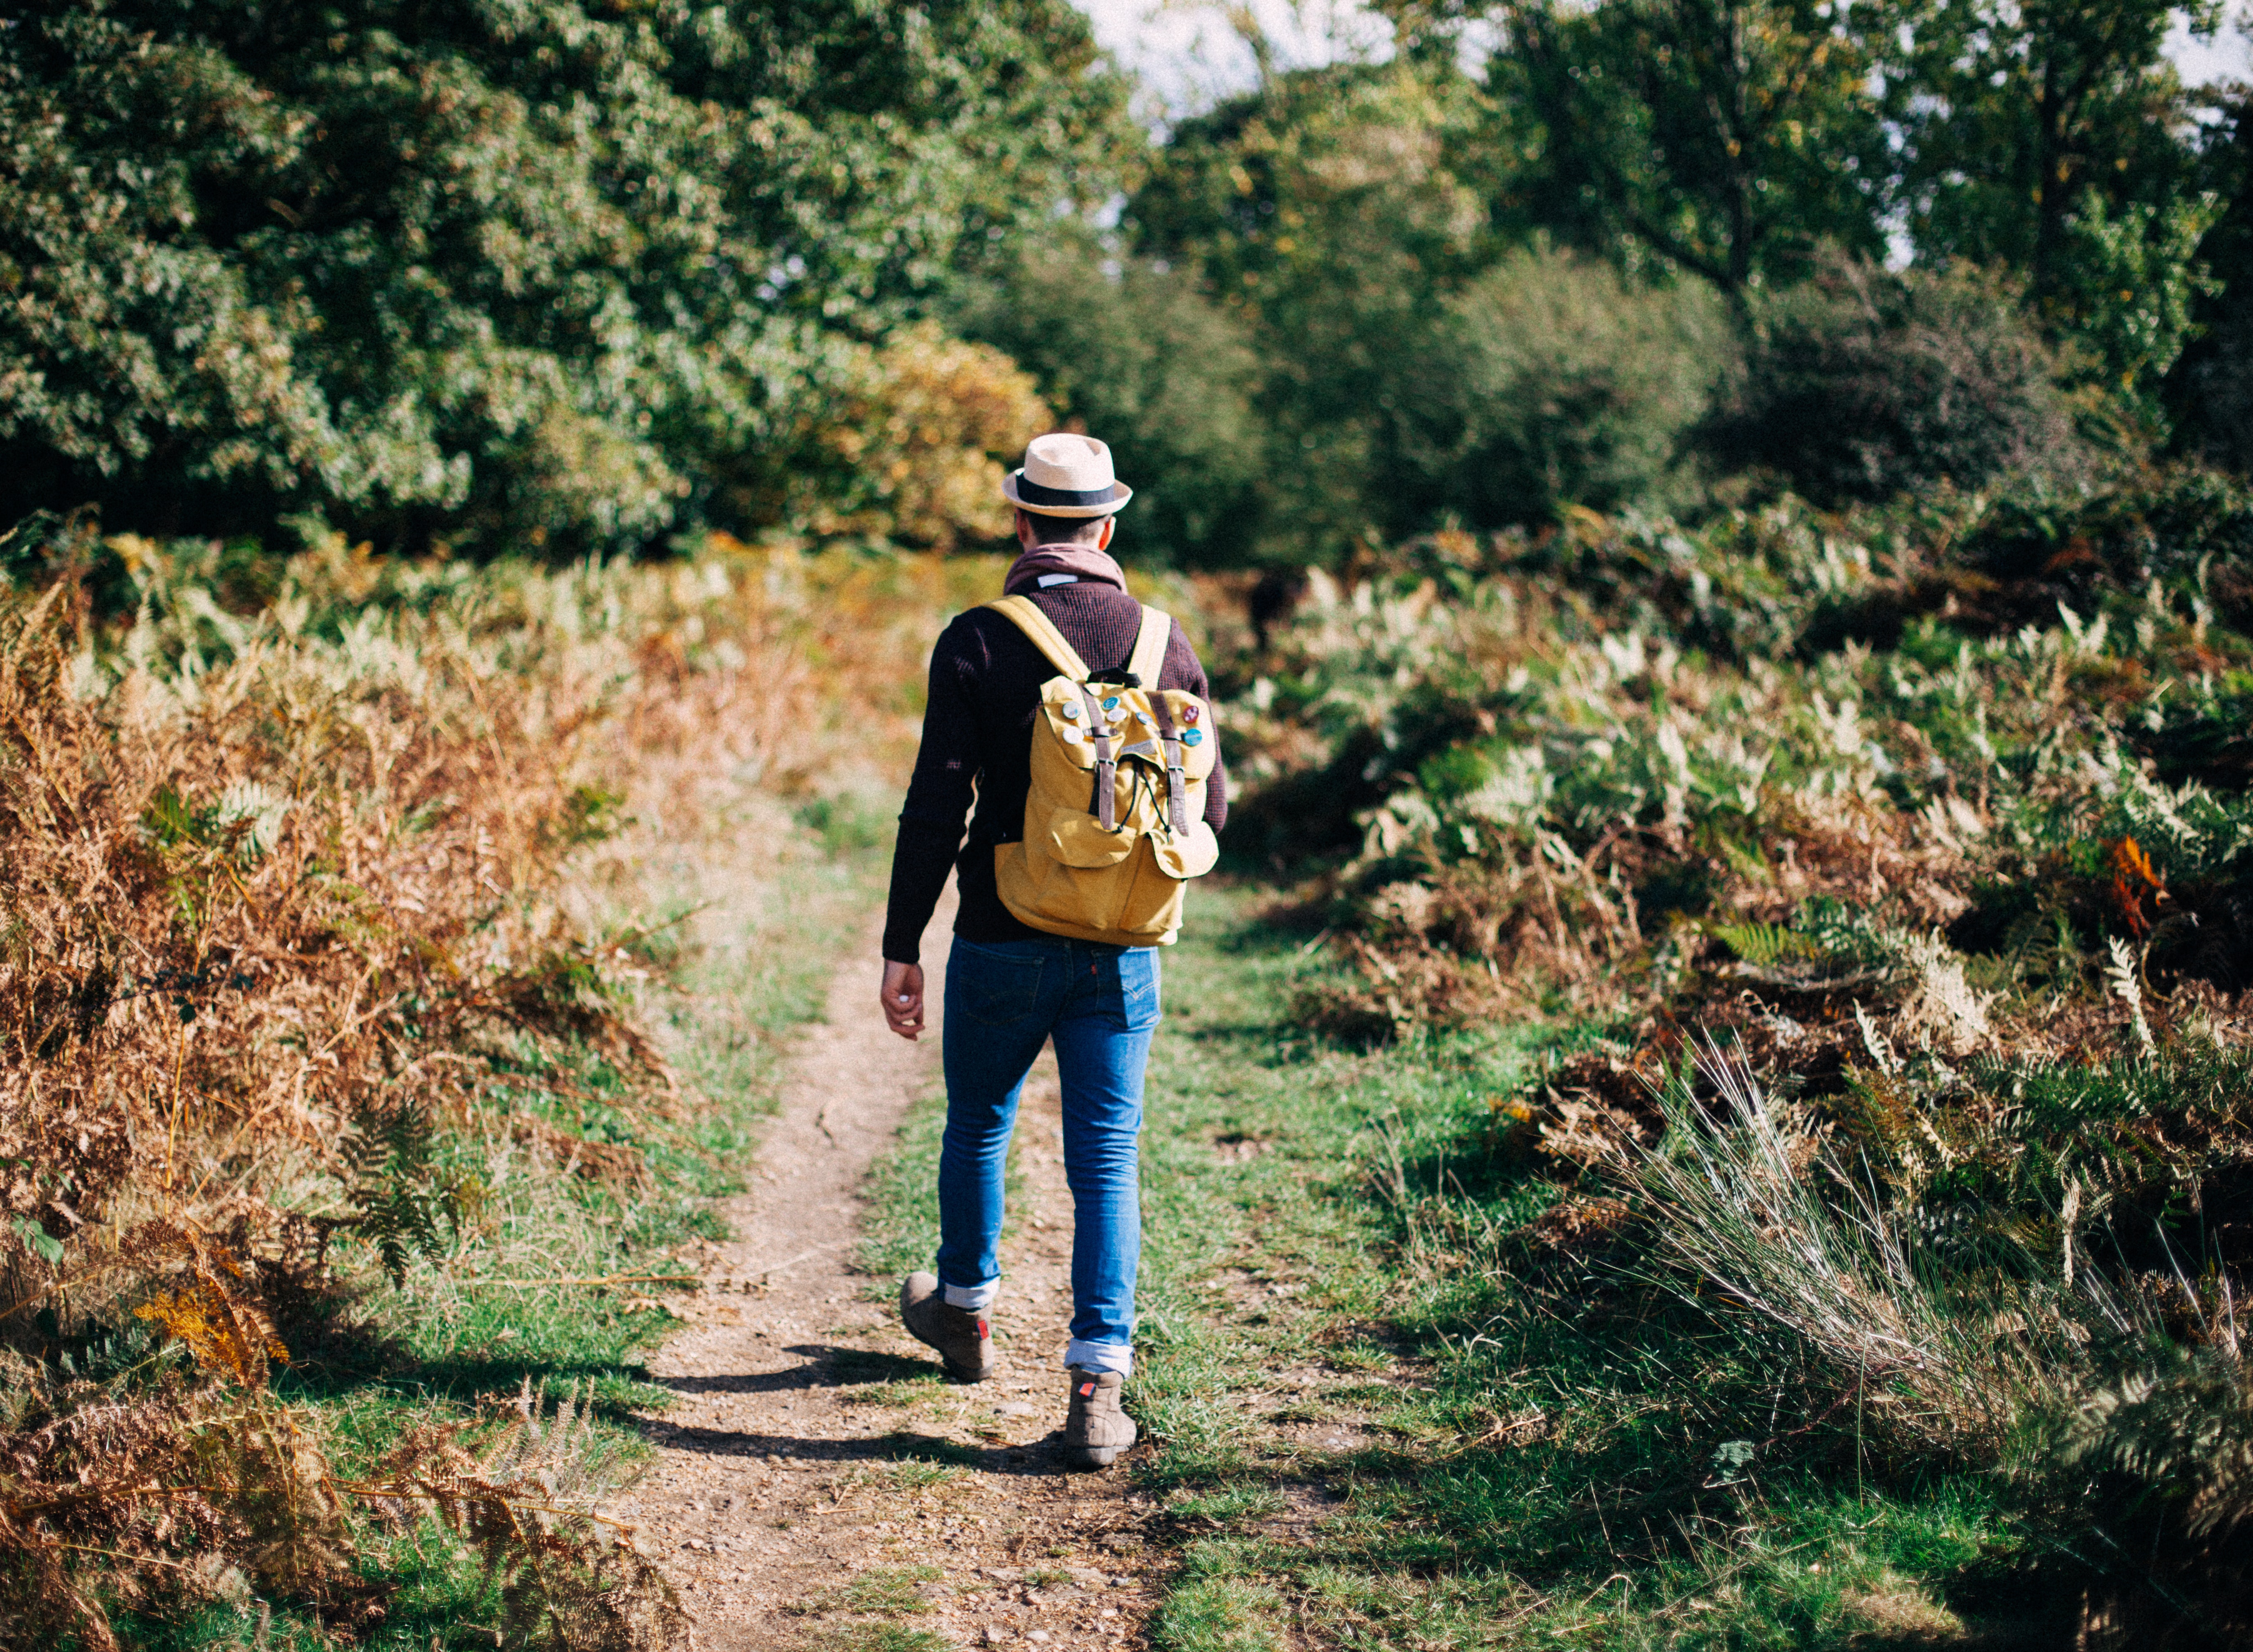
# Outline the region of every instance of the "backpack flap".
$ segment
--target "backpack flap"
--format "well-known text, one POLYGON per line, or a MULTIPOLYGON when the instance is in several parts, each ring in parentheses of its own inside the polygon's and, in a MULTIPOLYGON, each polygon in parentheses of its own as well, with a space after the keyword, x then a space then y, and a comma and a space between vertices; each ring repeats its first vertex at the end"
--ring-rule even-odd
POLYGON ((1217 843, 1208 854, 1194 845, 1203 822, 1204 784, 1213 770, 1217 749, 1207 707, 1187 691, 1164 691, 1160 696, 1104 683, 1082 687, 1058 678, 1046 682, 1030 753, 1032 774, 1026 838, 1043 841, 1055 857, 1073 867, 1107 867, 1124 858, 1136 835, 1149 835, 1170 875, 1193 876, 1210 868, 1217 843), (1169 722, 1182 770, 1184 830, 1176 833, 1168 817, 1163 729, 1169 722), (1106 831, 1101 821, 1096 715, 1100 717, 1114 761, 1113 826, 1106 831), (1165 846, 1177 838, 1183 842, 1181 854, 1168 854, 1165 846), (1172 871, 1175 861, 1196 866, 1196 870, 1172 871))
MULTIPOLYGON (((1100 868, 1118 864, 1131 853, 1134 843, 1133 824, 1131 808, 1121 813, 1117 779, 1113 785, 1114 829, 1106 830, 1094 807, 1099 758, 1088 710, 1089 697, 1080 685, 1060 677, 1043 684, 1042 703, 1031 744, 1026 840, 1068 867, 1100 868)), ((1108 742, 1115 762, 1124 741, 1114 737, 1108 742)), ((1096 702, 1099 713, 1102 699, 1117 697, 1106 691, 1096 702)))
POLYGON ((1208 704, 1187 690, 1161 690, 1167 716, 1182 747, 1181 754, 1185 779, 1200 787, 1213 771, 1218 749, 1211 710, 1208 704))
POLYGON ((1202 875, 1210 870, 1217 861, 1220 852, 1217 836, 1209 824, 1201 816, 1191 820, 1186 833, 1166 839, 1153 839, 1154 855, 1158 867, 1173 879, 1186 879, 1202 875))

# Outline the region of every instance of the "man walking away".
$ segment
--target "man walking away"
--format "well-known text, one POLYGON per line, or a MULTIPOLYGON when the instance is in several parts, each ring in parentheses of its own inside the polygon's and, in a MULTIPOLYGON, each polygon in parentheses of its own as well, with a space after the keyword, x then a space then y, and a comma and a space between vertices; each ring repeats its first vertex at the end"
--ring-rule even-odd
MULTIPOLYGON (((1061 1081, 1065 1171, 1075 1209, 1066 1451, 1073 1466, 1105 1467, 1133 1443, 1136 1429, 1120 1407, 1121 1384, 1132 1368, 1140 1239, 1138 1149, 1146 1059, 1160 1015, 1160 951, 1048 933, 1014 917, 997 888, 997 848, 1023 841, 1034 729, 1056 657, 1004 612, 985 606, 956 617, 934 647, 922 741, 897 836, 883 943, 882 1007, 891 1030, 912 1041, 924 1029, 919 941, 952 865, 959 899, 946 966, 943 1058, 949 1106, 939 1169, 941 1238, 934 1273, 915 1272, 903 1284, 900 1307, 909 1331, 938 1351, 951 1377, 973 1383, 994 1374, 989 1311, 999 1289, 1004 1163, 1024 1080, 1043 1044, 1053 1040, 1061 1081)), ((1022 552, 1004 578, 1005 595, 1027 596, 1088 669, 1095 684, 1209 694, 1204 670, 1177 626, 1166 638, 1158 681, 1137 685, 1127 671, 1145 617, 1108 549, 1130 490, 1116 480, 1106 444, 1079 435, 1038 436, 1005 484, 1022 552)), ((1204 784, 1203 822, 1216 832, 1225 819, 1225 776, 1216 763, 1204 784)), ((1175 729, 1160 707, 1173 763, 1206 735, 1196 728, 1175 729)), ((1057 726, 1076 751, 1084 741, 1077 701, 1057 726)), ((1109 714, 1089 699, 1097 735, 1109 714)))

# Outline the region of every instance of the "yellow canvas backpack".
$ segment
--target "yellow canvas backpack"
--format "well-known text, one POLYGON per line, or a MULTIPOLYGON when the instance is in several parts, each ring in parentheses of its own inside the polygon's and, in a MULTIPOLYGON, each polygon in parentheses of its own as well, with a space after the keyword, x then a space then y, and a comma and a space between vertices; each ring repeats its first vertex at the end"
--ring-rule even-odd
POLYGON ((998 891, 1006 908, 1029 927, 1073 938, 1130 946, 1170 945, 1182 925, 1185 880, 1210 871, 1218 854, 1217 838, 1203 819, 1205 784, 1217 758, 1217 742, 1210 707, 1192 693, 1157 688, 1172 624, 1167 614, 1146 606, 1125 682, 1092 680, 1089 668, 1036 603, 1019 595, 988 603, 1022 629, 1060 673, 1043 683, 1030 743, 1030 771, 1022 840, 995 846, 998 891))

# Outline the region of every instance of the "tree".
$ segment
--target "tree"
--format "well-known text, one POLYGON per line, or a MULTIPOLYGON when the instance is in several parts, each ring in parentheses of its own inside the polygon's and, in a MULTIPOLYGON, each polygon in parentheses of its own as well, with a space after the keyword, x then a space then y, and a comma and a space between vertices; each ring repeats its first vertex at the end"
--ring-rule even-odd
POLYGON ((1136 253, 1196 276, 1215 302, 1238 317, 1262 364, 1255 405, 1266 428, 1266 557, 1294 562, 1328 560, 1370 533, 1393 533, 1421 526, 1413 478, 1403 473, 1403 374, 1412 373, 1452 292, 1496 257, 1502 246, 1491 226, 1477 89, 1450 66, 1407 59, 1380 66, 1345 66, 1273 75, 1259 91, 1180 125, 1155 156, 1126 214, 1136 253))
POLYGON ((1713 432, 1715 447, 1728 462, 1772 468, 1818 505, 1877 502, 1951 484, 1969 490, 2030 476, 2056 480, 2086 472, 2088 456, 2075 438, 2052 356, 2012 290, 1970 267, 1886 271, 1860 261, 1831 257, 1808 282, 1761 298, 1743 391, 1713 432))
POLYGON ((2148 399, 2190 335, 2193 308, 2208 277, 2195 252, 2220 204, 2201 189, 2193 115, 2200 98, 2185 87, 2163 48, 2177 17, 2208 32, 2222 21, 2219 0, 1892 0, 1872 9, 1870 36, 1880 44, 1888 119, 1901 138, 1900 199, 1905 228, 1922 261, 1962 261, 2016 273, 2037 317, 2054 338, 2077 340, 2085 373, 2142 416, 2152 411, 2148 399))
POLYGON ((2198 247, 2197 261, 2222 278, 2198 296, 2193 313, 2193 337, 2168 372, 2166 392, 2178 444, 2211 462, 2253 474, 2253 92, 2240 88, 2229 108, 2227 125, 2202 157, 2201 192, 2228 204, 2198 247))
POLYGON ((580 3, 576 0, 345 0, 317 9, 267 0, 45 0, 0 24, 0 515, 94 500, 114 528, 260 530, 280 511, 307 511, 394 546, 531 540, 560 551, 640 542, 700 519, 744 532, 772 511, 827 385, 861 372, 860 345, 942 289, 962 261, 1002 254, 1066 207, 1109 194, 1123 132, 1123 88, 1097 69, 1085 22, 1060 0, 580 3))
POLYGON ((2068 279, 2075 215, 2092 190, 2113 207, 2166 199, 2186 180, 2193 156, 2181 134, 2187 112, 2183 87, 2162 49, 2176 14, 2209 31, 2219 22, 2220 0, 1894 0, 1873 9, 1866 25, 1879 49, 1887 119, 1902 137, 1901 201, 1920 258, 2005 267, 2022 274, 2036 302, 2055 296, 2068 279))
POLYGON ((1263 375, 1244 312, 1212 303, 1192 268, 1107 257, 1099 245, 1053 247, 1047 255, 1022 261, 1005 280, 988 286, 955 317, 966 335, 998 346, 1034 373, 1057 410, 1110 443, 1121 476, 1137 489, 1133 508, 1123 526, 1136 560, 1203 567, 1241 564, 1252 557, 1262 523, 1269 431, 1255 404, 1263 375))
POLYGON ((1418 360, 1403 397, 1416 411, 1419 439, 1406 456, 1426 470, 1430 514, 1451 513, 1473 527, 1553 522, 1569 504, 1607 511, 1678 497, 1687 436, 1731 376, 1739 352, 1725 305, 1709 284, 1690 278, 1653 288, 1622 278, 1608 263, 1568 254, 1529 249, 1511 254, 1463 289, 1418 360))
POLYGON ((1489 88, 1503 116, 1532 124, 1513 144, 1526 159, 1517 185, 1533 220, 1566 241, 1634 261, 1655 258, 1701 276, 1735 298, 1759 282, 1796 278, 1824 242, 1874 255, 1883 250, 1882 217, 1887 203, 1887 143, 1872 86, 1868 45, 1827 0, 1603 0, 1586 7, 1552 0, 1507 0, 1490 10, 1506 40, 1489 67, 1489 88))

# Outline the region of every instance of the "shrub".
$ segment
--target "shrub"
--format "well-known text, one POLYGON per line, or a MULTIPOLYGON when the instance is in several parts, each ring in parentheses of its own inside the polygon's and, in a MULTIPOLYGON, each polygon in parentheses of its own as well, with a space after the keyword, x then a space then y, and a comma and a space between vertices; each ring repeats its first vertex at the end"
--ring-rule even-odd
POLYGON ((1988 277, 1969 270, 1887 272, 1859 260, 1836 259, 1810 281, 1759 305, 1742 395, 1715 429, 1716 450, 1730 461, 1770 467, 1817 502, 1879 501, 1946 483, 1974 489, 2012 475, 2062 473, 2082 455, 2049 352, 2022 316, 2012 294, 1988 277))
POLYGON ((2253 474, 2253 313, 2242 307, 2223 313, 2185 373, 2189 394, 2183 429, 2189 446, 2210 462, 2243 474, 2253 474))
POLYGON ((1205 297, 1189 272, 1140 261, 1106 268, 1097 249, 1077 254, 1057 249, 976 296, 961 318, 967 331, 1001 348, 1032 372, 1059 412, 1113 446, 1119 472, 1138 492, 1122 526, 1135 557, 1181 565, 1222 566, 1241 562, 1252 554, 1259 525, 1267 427, 1253 403, 1259 368, 1239 319, 1205 297))
POLYGON ((858 347, 804 440, 799 456, 776 489, 783 523, 820 537, 849 534, 951 551, 959 540, 1006 538, 1013 515, 999 491, 1005 464, 1014 464, 1029 438, 1050 428, 1052 420, 1030 377, 998 350, 951 338, 930 323, 899 331, 881 348, 858 347))
POLYGON ((1942 499, 1831 517, 1789 500, 1682 525, 1577 511, 1547 532, 1442 533, 1376 558, 1352 588, 1319 575, 1227 710, 1231 772, 1243 789, 1231 842, 1301 870, 1318 936, 1293 1010, 1307 1032, 1352 1043, 1463 1027, 1462 1050, 1540 1023, 1580 1025, 1524 1091, 1492 1096, 1491 1151, 1554 1194, 1539 1216, 1517 1181, 1468 1217, 1513 1235, 1496 1263, 1547 1296, 1541 1310, 1656 1322, 1641 1288, 1665 1286, 1681 1319, 1655 1357, 1652 1403, 1710 1419, 1712 1392, 1756 1370, 1764 1429, 1724 1442, 1769 1478, 1852 1469, 1897 1487, 1941 1465, 1992 1471, 2050 1579, 2084 1576, 2091 1621, 2202 1622, 2217 1646, 2243 1641, 2252 1389, 2236 1324, 2253 1259, 2253 896, 2246 567, 2253 512, 2229 478, 2187 467, 2077 498, 1942 499), (1822 618, 1883 600, 1894 617, 1808 648, 1822 618))
POLYGON ((1442 324, 1404 373, 1400 401, 1416 411, 1419 450, 1436 484, 1435 505, 1479 526, 1547 521, 1568 503, 1609 510, 1631 503, 1659 501, 1678 487, 1684 436, 1705 415, 1711 397, 1732 370, 1736 347, 1721 301, 1708 287, 1689 279, 1661 289, 1632 286, 1608 267, 1565 253, 1523 251, 1451 299, 1442 324))
MULTIPOLYGON (((464 1311, 471 1272, 600 1290, 599 1274, 679 1231, 722 1146, 731 1079, 695 1056, 677 1076, 659 1052, 661 948, 740 940, 789 851, 780 801, 825 763, 833 719, 894 756, 912 729, 896 693, 935 620, 991 562, 730 551, 659 566, 408 565, 326 543, 287 561, 246 547, 108 540, 40 521, 0 540, 0 819, 10 846, 0 877, 10 922, 0 972, 0 1624, 99 1652, 128 1633, 122 1616, 173 1620, 205 1607, 311 1614, 338 1634, 373 1625, 411 1554, 450 1530, 482 1559, 492 1632, 514 1643, 624 1649, 680 1643, 680 1613, 659 1575, 585 1516, 603 1464, 582 1395, 555 1414, 528 1389, 500 1435, 461 1405, 415 1403, 395 1439, 312 1398, 383 1373, 457 1394, 479 1379, 431 1373, 489 1309, 464 1311), (730 903, 713 931, 597 920, 641 893, 659 844, 668 880, 692 853, 747 846, 713 878, 730 903), (625 1189, 666 1170, 695 1179, 659 1199, 625 1189)), ((654 1328, 631 1303, 604 1334, 621 1352, 654 1328)), ((762 974, 752 998, 791 991, 762 974)))

